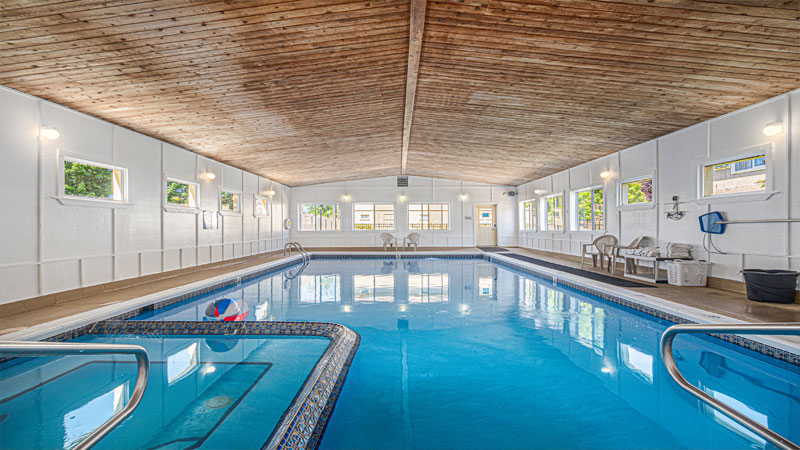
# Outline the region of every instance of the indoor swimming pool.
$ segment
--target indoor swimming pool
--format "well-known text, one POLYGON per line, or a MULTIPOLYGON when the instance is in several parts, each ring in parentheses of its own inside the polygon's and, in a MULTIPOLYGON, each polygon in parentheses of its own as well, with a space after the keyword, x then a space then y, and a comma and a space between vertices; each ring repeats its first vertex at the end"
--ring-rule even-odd
MULTIPOLYGON (((360 333, 362 341, 320 445, 325 449, 674 449, 714 449, 771 448, 770 444, 682 391, 666 373, 658 353, 658 340, 670 323, 481 259, 383 259, 315 259, 301 271, 299 266, 253 279, 138 316, 139 320, 178 321, 240 320, 251 321, 316 321, 340 323, 360 333)), ((800 368, 715 339, 680 336, 675 343, 676 361, 687 379, 704 391, 797 443, 800 437, 800 368)), ((243 422, 240 433, 249 430, 243 422)))
MULTIPOLYGON (((260 449, 331 341, 325 338, 194 336, 189 337, 85 335, 75 341, 142 345, 150 357, 150 375, 144 398, 132 414, 93 448, 99 449, 157 449, 161 450, 192 449, 260 449)), ((0 370, 0 449, 31 450, 71 448, 125 405, 133 389, 137 372, 136 365, 130 357, 70 356, 42 358, 21 362, 0 370)))

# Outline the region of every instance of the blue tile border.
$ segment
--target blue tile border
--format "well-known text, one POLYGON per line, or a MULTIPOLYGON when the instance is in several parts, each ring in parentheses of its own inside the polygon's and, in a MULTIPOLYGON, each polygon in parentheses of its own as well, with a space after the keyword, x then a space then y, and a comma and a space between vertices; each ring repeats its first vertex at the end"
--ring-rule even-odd
POLYGON ((212 322, 168 321, 130 321, 108 320, 94 324, 86 334, 103 335, 214 335, 237 336, 312 336, 329 338, 331 342, 309 375, 261 449, 266 450, 314 449, 318 447, 354 357, 360 344, 360 334, 342 325, 323 322, 212 322))

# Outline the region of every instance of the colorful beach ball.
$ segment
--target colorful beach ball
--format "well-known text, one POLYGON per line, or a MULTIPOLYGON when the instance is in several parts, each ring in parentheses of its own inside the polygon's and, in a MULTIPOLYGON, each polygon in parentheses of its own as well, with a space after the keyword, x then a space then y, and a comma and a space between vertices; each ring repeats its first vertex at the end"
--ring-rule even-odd
POLYGON ((222 298, 209 303, 206 309, 204 320, 211 321, 242 321, 246 320, 250 309, 245 301, 241 299, 222 298))

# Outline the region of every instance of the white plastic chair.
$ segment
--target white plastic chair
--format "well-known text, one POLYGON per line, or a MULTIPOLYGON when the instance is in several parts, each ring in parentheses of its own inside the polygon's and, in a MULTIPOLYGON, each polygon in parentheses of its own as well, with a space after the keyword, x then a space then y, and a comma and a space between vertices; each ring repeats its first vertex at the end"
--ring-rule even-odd
POLYGON ((383 241, 383 250, 386 251, 388 246, 389 247, 397 247, 397 238, 392 235, 392 234, 384 232, 380 234, 380 236, 383 241))
POLYGON ((611 266, 612 273, 616 273, 616 269, 617 259, 623 257, 623 255, 620 255, 620 250, 630 250, 639 248, 642 242, 647 236, 639 236, 633 240, 630 244, 626 246, 618 245, 614 245, 611 251, 611 266))
POLYGON ((581 268, 583 268, 585 263, 585 258, 588 254, 592 256, 593 266, 596 267, 598 258, 599 256, 601 269, 604 269, 604 259, 609 258, 609 270, 611 266, 611 252, 617 242, 617 238, 612 235, 604 235, 597 238, 591 243, 582 244, 581 264, 581 268))
POLYGON ((421 236, 419 233, 413 232, 408 235, 405 239, 404 243, 406 247, 411 247, 413 244, 414 250, 414 251, 418 251, 417 250, 421 236))

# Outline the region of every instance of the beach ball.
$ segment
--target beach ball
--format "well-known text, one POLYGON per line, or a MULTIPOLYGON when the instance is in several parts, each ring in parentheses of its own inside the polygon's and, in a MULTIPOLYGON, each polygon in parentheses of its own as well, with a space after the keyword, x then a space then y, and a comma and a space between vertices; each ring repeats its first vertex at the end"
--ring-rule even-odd
POLYGON ((222 298, 209 303, 206 309, 203 320, 210 321, 241 321, 245 320, 249 312, 249 308, 246 302, 242 299, 238 299, 222 298))

